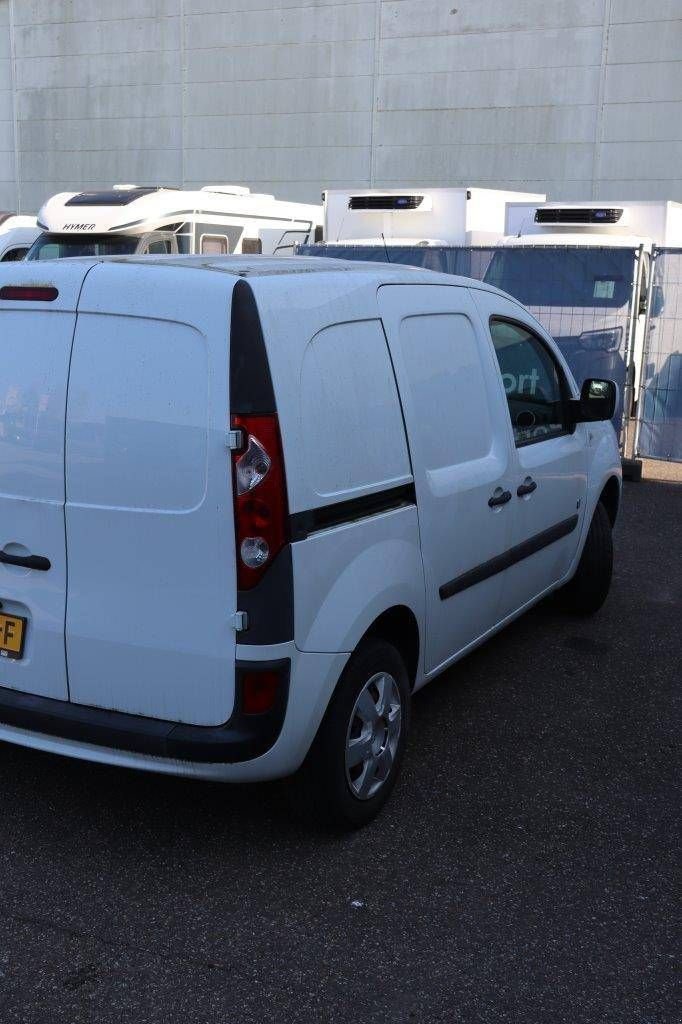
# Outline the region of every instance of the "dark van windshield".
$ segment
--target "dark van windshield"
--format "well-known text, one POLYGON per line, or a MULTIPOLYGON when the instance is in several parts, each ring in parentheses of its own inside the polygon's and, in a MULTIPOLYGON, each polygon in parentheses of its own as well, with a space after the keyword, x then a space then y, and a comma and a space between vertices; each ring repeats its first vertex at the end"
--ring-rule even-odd
POLYGON ((525 305, 535 307, 621 308, 628 304, 632 288, 633 256, 631 249, 571 248, 538 247, 510 247, 495 252, 484 276, 484 281, 510 294, 525 305))
POLYGON ((97 234, 89 235, 44 233, 38 237, 26 256, 26 260, 49 260, 69 257, 90 256, 122 255, 134 253, 139 240, 138 237, 113 234, 97 234))

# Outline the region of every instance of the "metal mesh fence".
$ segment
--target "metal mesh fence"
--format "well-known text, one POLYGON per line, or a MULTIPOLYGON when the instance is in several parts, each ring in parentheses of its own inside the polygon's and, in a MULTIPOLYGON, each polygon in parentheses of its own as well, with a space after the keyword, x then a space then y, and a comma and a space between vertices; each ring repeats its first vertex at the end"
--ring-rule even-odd
POLYGON ((638 431, 637 454, 649 458, 682 461, 682 249, 658 249, 654 255, 653 283, 647 336, 641 377, 638 410, 638 431))
POLYGON ((323 244, 298 247, 301 254, 410 265, 485 281, 511 294, 524 304, 556 340, 579 385, 588 377, 600 377, 615 380, 619 387, 620 402, 613 423, 620 437, 623 415, 623 402, 633 286, 636 270, 636 251, 632 248, 584 246, 433 247, 411 246, 352 246, 323 244))

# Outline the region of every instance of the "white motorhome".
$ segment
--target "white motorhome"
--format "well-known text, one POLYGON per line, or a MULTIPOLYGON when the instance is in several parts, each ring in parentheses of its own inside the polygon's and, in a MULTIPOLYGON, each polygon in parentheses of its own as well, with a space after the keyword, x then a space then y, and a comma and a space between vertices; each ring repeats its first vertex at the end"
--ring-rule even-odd
POLYGON ((18 261, 23 259, 40 233, 35 217, 20 215, 2 211, 0 215, 0 262, 18 261))
MULTIPOLYGON (((561 203, 508 202, 504 235, 495 243, 503 248, 524 247, 525 253, 495 252, 483 280, 515 295, 528 306, 543 309, 543 323, 560 342, 577 378, 581 379, 581 361, 589 373, 599 372, 613 379, 620 378, 615 363, 620 361, 626 385, 625 414, 633 417, 641 378, 651 277, 651 255, 655 246, 682 246, 682 204, 669 201, 593 201, 561 203), (629 327, 628 337, 624 337, 626 323, 629 327)), ((654 290, 651 306, 655 311, 658 299, 654 290)))
POLYGON ((455 246, 489 244, 504 232, 506 210, 509 204, 519 200, 529 204, 544 203, 546 195, 468 187, 415 189, 410 187, 393 189, 355 189, 327 190, 322 193, 324 208, 324 241, 330 244, 386 245, 455 246))
POLYGON ((42 260, 66 257, 137 254, 198 254, 221 255, 236 253, 292 254, 294 245, 316 240, 321 234, 322 211, 320 206, 278 200, 272 195, 250 193, 249 188, 233 185, 208 185, 194 191, 179 188, 115 185, 113 189, 53 195, 40 209, 37 222, 43 232, 29 252, 28 260, 42 260))

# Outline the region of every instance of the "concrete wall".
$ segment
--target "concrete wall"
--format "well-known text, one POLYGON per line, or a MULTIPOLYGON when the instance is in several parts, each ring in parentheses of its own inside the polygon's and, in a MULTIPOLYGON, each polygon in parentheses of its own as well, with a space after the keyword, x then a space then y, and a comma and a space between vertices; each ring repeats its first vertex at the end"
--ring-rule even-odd
POLYGON ((0 205, 30 212, 54 191, 127 181, 177 183, 239 182, 286 197, 316 201, 322 186, 411 184, 508 186, 548 192, 552 198, 682 198, 682 0, 355 0, 67 0, 0 0, 0 205))

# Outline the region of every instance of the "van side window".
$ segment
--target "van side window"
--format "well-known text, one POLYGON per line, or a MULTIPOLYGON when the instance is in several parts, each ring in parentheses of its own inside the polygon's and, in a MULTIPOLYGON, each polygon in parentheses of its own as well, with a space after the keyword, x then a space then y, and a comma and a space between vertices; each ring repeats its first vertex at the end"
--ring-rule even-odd
POLYGON ((566 387, 562 371, 544 343, 529 330, 517 323, 501 319, 491 319, 490 329, 507 398, 516 446, 539 442, 567 432, 565 405, 566 387))

